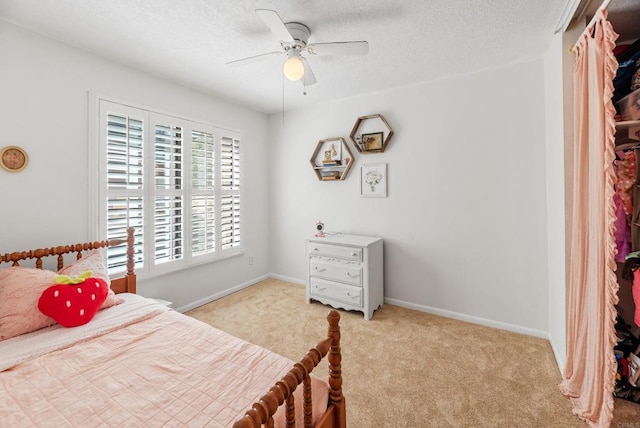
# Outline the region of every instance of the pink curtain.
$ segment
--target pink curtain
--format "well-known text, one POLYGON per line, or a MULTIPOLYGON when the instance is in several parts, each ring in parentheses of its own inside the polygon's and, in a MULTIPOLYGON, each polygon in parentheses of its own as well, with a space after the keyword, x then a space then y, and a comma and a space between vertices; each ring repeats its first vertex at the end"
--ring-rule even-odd
POLYGON ((569 275, 567 314, 567 359, 561 391, 572 399, 574 413, 594 427, 608 427, 612 418, 615 377, 617 366, 613 351, 616 339, 614 326, 615 322, 617 297, 615 229, 614 180, 613 166, 615 138, 614 108, 611 102, 613 82, 618 65, 613 53, 617 36, 607 19, 607 10, 599 10, 594 19, 594 25, 585 31, 575 45, 576 56, 574 73, 575 141, 572 235, 569 275))

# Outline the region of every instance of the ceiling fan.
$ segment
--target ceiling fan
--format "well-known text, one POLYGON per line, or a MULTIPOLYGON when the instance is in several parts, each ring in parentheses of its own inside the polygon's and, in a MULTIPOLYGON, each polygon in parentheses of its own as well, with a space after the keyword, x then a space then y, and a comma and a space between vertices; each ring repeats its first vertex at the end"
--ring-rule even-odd
POLYGON ((277 12, 269 9, 255 9, 258 15, 271 30, 279 40, 282 50, 271 52, 227 62, 227 64, 243 64, 256 61, 275 56, 286 55, 286 59, 283 65, 283 74, 291 81, 301 81, 306 87, 317 83, 316 78, 308 63, 302 54, 305 53, 311 56, 338 55, 362 55, 368 53, 368 41, 354 41, 319 43, 308 43, 310 30, 306 25, 296 22, 283 22, 277 12))

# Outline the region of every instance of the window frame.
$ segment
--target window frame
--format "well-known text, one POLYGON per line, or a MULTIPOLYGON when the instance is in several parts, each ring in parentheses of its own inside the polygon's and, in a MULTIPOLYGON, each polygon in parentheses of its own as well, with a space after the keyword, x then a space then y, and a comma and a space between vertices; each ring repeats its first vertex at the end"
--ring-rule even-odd
MULTIPOLYGON (((245 253, 244 194, 243 136, 242 132, 174 113, 166 112, 89 92, 89 118, 88 177, 88 218, 90 234, 100 240, 107 240, 107 198, 111 192, 107 188, 106 170, 107 138, 105 130, 107 113, 107 108, 115 114, 134 116, 144 112, 143 154, 145 161, 143 165, 143 187, 142 191, 143 209, 142 229, 143 243, 143 264, 136 263, 136 273, 140 279, 150 278, 196 266, 242 255, 245 253), (156 190, 154 171, 155 127, 159 119, 169 119, 172 125, 183 125, 182 132, 183 149, 182 154, 183 167, 182 185, 184 230, 183 235, 183 253, 181 259, 157 263, 155 254, 154 241, 156 222, 145 220, 153 217, 155 198, 166 192, 156 190), (192 196, 201 192, 195 192, 192 188, 192 132, 212 132, 214 140, 214 184, 213 189, 215 221, 214 232, 215 245, 212 252, 193 255, 192 234, 192 196), (221 220, 222 198, 229 193, 221 188, 221 161, 222 141, 225 137, 238 141, 240 162, 239 171, 239 188, 234 191, 239 197, 241 205, 239 210, 240 240, 239 244, 227 249, 222 248, 221 220)), ((110 274, 121 273, 122 269, 110 270, 110 274)), ((119 195, 127 193, 124 189, 119 195)))

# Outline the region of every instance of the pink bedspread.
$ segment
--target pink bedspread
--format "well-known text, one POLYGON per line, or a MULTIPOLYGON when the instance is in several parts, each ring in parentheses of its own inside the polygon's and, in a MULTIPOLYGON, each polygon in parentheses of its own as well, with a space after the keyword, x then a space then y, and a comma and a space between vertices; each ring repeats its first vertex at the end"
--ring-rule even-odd
MULTIPOLYGON (((167 311, 133 323, 116 330, 28 360, 0 373, 0 425, 14 427, 35 427, 160 426, 229 427, 261 396, 292 367, 293 361, 239 339, 196 320, 173 311, 167 311)), ((312 376, 314 404, 314 422, 326 408, 328 390, 327 383, 312 376)), ((278 411, 276 426, 283 426, 284 408, 278 411)), ((297 391, 296 406, 302 405, 301 386, 297 391)), ((302 426, 302 409, 296 411, 298 426, 302 426)))

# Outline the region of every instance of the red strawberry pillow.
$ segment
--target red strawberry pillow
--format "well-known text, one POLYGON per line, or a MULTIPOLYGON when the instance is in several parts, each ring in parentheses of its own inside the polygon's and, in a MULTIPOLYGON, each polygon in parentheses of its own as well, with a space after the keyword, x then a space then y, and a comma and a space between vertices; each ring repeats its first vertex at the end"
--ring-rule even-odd
POLYGON ((53 278, 56 284, 45 289, 38 301, 38 308, 43 314, 52 318, 65 327, 73 327, 82 325, 87 323, 93 318, 107 298, 109 287, 103 279, 90 277, 91 272, 86 272, 75 278, 64 275, 57 275, 53 278))

